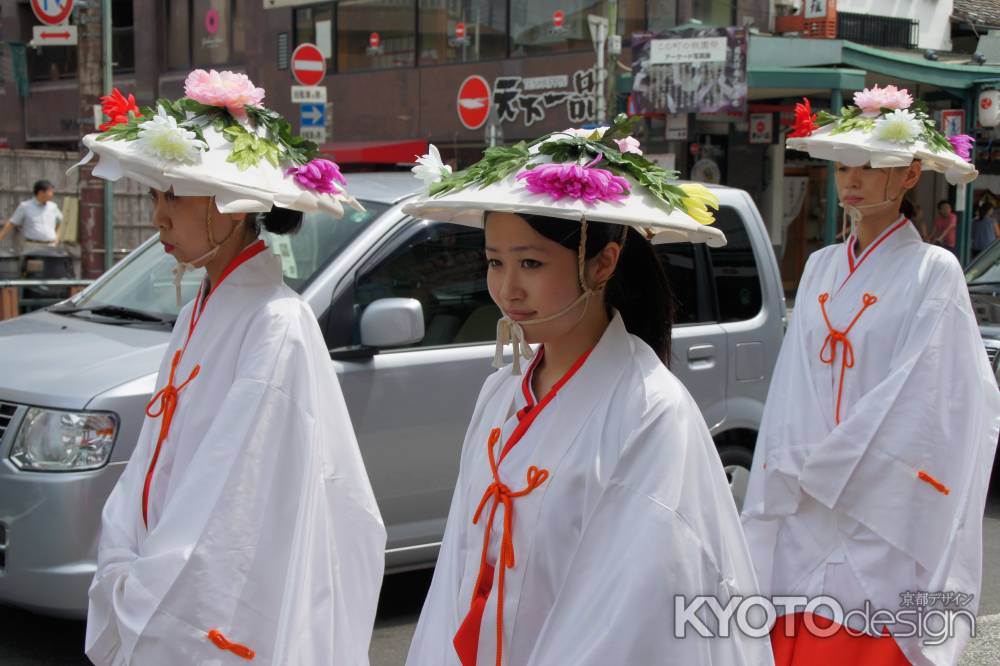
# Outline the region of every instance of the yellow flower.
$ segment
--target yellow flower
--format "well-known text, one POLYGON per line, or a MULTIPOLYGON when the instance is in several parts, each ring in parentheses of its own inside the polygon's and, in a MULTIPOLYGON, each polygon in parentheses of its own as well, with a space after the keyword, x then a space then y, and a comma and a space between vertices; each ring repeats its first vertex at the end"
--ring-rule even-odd
POLYGON ((687 213, 700 224, 708 225, 714 222, 714 215, 707 208, 718 210, 719 206, 719 198, 703 185, 695 183, 678 185, 687 196, 682 198, 681 203, 687 213))

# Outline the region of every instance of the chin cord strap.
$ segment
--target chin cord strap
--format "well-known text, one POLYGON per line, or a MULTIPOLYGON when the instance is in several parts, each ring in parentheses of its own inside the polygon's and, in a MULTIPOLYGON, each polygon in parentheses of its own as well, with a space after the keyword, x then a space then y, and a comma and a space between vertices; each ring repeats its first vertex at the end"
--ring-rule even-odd
POLYGON ((215 240, 211 222, 211 211, 214 204, 214 197, 208 203, 205 220, 209 240, 213 247, 210 251, 189 262, 178 261, 177 265, 172 270, 175 289, 177 306, 181 307, 181 283, 185 273, 202 267, 217 255, 221 248, 232 236, 240 225, 235 224, 223 240, 217 244, 215 240))

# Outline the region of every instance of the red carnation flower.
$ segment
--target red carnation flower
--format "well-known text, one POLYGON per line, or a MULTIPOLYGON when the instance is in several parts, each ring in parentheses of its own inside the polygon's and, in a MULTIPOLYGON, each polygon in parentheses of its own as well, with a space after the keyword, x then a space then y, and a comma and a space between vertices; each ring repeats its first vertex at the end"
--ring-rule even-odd
POLYGON ((810 101, 806 98, 803 98, 803 103, 796 104, 795 109, 795 117, 793 130, 788 137, 808 137, 819 127, 816 123, 817 116, 812 114, 810 101))
POLYGON ((130 111, 137 117, 142 117, 133 95, 130 93, 126 99, 117 88, 114 88, 112 94, 101 97, 102 111, 104 115, 108 116, 110 120, 100 125, 98 129, 103 132, 116 125, 128 122, 130 111))

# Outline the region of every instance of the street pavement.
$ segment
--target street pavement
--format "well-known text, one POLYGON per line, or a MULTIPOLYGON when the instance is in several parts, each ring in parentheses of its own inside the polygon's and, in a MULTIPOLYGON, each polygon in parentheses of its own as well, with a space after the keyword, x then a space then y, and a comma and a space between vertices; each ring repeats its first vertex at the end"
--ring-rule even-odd
MULTIPOLYGON (((90 663, 81 655, 85 628, 82 622, 46 618, 16 609, 0 608, 0 666, 79 666, 90 663)), ((419 571, 388 576, 384 582, 370 654, 372 666, 399 666, 403 664, 425 594, 430 584, 431 571, 419 571)), ((976 636, 971 642, 959 666, 995 666, 1000 663, 1000 491, 994 489, 987 507, 984 531, 984 572, 982 598, 976 636)))

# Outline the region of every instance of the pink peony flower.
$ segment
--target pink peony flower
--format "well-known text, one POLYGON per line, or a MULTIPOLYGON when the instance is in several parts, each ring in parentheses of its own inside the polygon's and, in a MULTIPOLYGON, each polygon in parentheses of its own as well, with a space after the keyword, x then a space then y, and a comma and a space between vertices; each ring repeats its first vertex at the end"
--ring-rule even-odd
POLYGON ((346 180, 341 173, 338 164, 322 158, 313 160, 303 166, 290 168, 286 171, 286 175, 293 176, 295 181, 303 188, 323 193, 338 193, 342 190, 334 184, 346 185, 346 180))
POLYGON ((215 70, 207 72, 201 68, 190 72, 185 81, 185 94, 188 98, 207 105, 226 108, 231 114, 239 116, 245 115, 245 105, 259 105, 265 95, 264 89, 256 87, 246 75, 227 71, 219 72, 215 70))
POLYGON ((908 109, 914 100, 906 89, 900 89, 893 85, 888 85, 882 89, 876 85, 871 88, 867 88, 854 94, 854 104, 864 112, 873 113, 878 113, 881 108, 896 109, 908 109))
POLYGON ((616 201, 627 197, 632 187, 624 177, 614 175, 607 170, 591 168, 599 159, 585 166, 574 163, 552 163, 542 164, 518 174, 516 180, 524 180, 528 190, 536 194, 547 194, 554 200, 559 200, 565 197, 584 200, 588 205, 598 201, 616 201))
POLYGON ((615 142, 622 153, 628 153, 630 152, 639 155, 643 154, 638 140, 633 137, 629 136, 622 139, 614 139, 615 142))
POLYGON ((964 160, 969 161, 971 157, 973 148, 975 144, 975 139, 969 135, 963 134, 952 136, 947 137, 955 153, 964 160))

